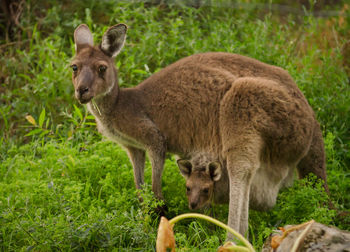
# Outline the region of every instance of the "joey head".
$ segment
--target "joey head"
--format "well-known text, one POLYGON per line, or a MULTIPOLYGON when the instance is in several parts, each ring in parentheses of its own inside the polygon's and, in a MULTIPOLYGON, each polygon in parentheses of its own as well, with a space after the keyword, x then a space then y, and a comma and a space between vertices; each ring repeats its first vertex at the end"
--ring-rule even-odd
POLYGON ((191 161, 182 159, 178 159, 177 163, 180 169, 181 174, 185 177, 186 181, 186 192, 189 204, 189 208, 193 210, 200 209, 204 207, 208 206, 212 203, 214 191, 214 183, 220 179, 221 175, 221 170, 220 163, 215 161, 205 164, 202 166, 194 166, 191 161))

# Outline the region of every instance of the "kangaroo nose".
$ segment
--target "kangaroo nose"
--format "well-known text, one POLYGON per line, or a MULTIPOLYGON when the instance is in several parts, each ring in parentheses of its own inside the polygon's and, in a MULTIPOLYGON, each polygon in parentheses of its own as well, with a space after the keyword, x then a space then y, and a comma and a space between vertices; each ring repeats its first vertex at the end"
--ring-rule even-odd
POLYGON ((192 202, 191 201, 190 206, 191 209, 195 209, 197 207, 197 203, 196 202, 192 202))
POLYGON ((81 96, 82 96, 89 91, 89 88, 87 87, 80 87, 78 90, 78 91, 80 95, 81 96))

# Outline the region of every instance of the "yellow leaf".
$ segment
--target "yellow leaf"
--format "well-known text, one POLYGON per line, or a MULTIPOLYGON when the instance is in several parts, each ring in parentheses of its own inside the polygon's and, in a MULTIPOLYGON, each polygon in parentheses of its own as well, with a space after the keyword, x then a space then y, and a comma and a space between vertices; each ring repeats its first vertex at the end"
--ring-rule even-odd
POLYGON ((156 246, 156 251, 159 252, 166 252, 169 247, 172 251, 170 252, 175 252, 175 239, 173 231, 173 225, 170 225, 168 220, 164 217, 161 217, 161 219, 158 230, 156 246))
POLYGON ((36 122, 34 118, 30 115, 28 115, 25 117, 28 122, 35 126, 36 126, 36 122))
POLYGON ((271 242, 271 247, 274 249, 278 248, 283 241, 284 238, 290 233, 294 231, 305 227, 314 223, 314 220, 310 220, 312 221, 307 222, 297 225, 295 225, 287 229, 283 228, 280 228, 280 230, 284 233, 281 235, 276 235, 272 237, 271 242))
POLYGON ((219 247, 217 251, 218 252, 229 252, 234 251, 235 243, 234 243, 230 241, 227 242, 222 246, 219 247))
POLYGON ((271 248, 275 249, 279 247, 279 246, 282 242, 284 238, 284 237, 280 235, 276 235, 272 237, 271 242, 271 248))

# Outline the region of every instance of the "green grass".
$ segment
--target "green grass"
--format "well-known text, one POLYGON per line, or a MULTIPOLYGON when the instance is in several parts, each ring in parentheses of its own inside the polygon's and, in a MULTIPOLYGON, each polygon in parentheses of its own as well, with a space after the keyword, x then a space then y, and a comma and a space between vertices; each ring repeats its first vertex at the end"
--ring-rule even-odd
MULTIPOLYGON (((226 7, 229 1, 213 1, 212 5, 204 5, 198 9, 183 5, 154 5, 137 1, 133 2, 97 1, 76 1, 72 4, 67 1, 30 1, 25 2, 20 21, 21 28, 14 28, 14 41, 6 41, 4 37, 0 37, 0 221, 0 251, 34 250, 38 251, 59 250, 110 250, 122 248, 137 249, 149 251, 154 250, 158 218, 153 209, 160 203, 155 200, 150 190, 151 174, 150 163, 146 164, 146 185, 141 193, 145 202, 139 203, 133 180, 132 168, 124 151, 117 145, 106 141, 96 132, 93 117, 88 114, 85 107, 77 104, 73 96, 69 63, 74 53, 72 38, 75 27, 81 23, 89 24, 97 43, 108 26, 121 22, 129 26, 126 45, 115 61, 119 71, 119 82, 122 87, 134 86, 155 72, 180 58, 197 52, 224 51, 242 54, 287 69, 304 93, 314 110, 323 130, 327 154, 328 181, 333 204, 341 211, 350 210, 350 131, 350 88, 344 48, 349 35, 350 17, 341 15, 327 18, 315 18, 309 10, 300 10, 305 16, 280 15, 269 5, 264 9, 255 8, 253 4, 238 4, 233 8, 226 7), (34 126, 24 118, 31 114, 36 121, 34 126)), ((294 186, 281 192, 276 207, 268 212, 250 212, 249 237, 255 247, 259 249, 271 230, 285 224, 296 224, 313 218, 317 221, 350 230, 350 219, 337 216, 336 211, 328 209, 328 197, 314 180, 310 178, 295 182, 294 186)), ((193 250, 207 248, 213 251, 225 240, 225 232, 203 221, 185 220, 175 225, 177 247, 193 250)), ((163 186, 165 201, 169 208, 168 219, 188 211, 184 183, 173 158, 169 156, 164 169, 163 186)), ((228 209, 224 204, 209 211, 219 220, 226 222, 228 209)), ((333 9, 340 11, 344 7, 340 4, 333 9)), ((324 10, 331 8, 324 5, 324 10)))

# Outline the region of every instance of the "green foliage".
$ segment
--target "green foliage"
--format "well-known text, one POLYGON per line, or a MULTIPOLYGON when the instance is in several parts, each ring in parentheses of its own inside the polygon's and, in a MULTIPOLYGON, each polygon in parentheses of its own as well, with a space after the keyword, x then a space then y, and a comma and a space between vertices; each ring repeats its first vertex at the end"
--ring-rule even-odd
POLYGON ((298 224, 313 219, 318 222, 328 225, 333 224, 333 220, 336 215, 336 211, 328 209, 329 198, 323 187, 323 182, 317 181, 316 176, 311 174, 309 177, 302 180, 297 180, 293 187, 287 189, 280 193, 277 206, 275 209, 277 218, 281 220, 286 224, 298 224))
MULTIPOLYGON (((330 131, 325 138, 325 145, 327 156, 327 166, 328 184, 330 189, 332 201, 338 209, 349 212, 350 208, 350 198, 346 196, 350 194, 350 174, 349 169, 343 165, 339 156, 335 148, 335 137, 330 131)), ((343 229, 350 230, 350 218, 349 213, 343 217, 335 219, 335 223, 339 228, 343 229)), ((339 213, 340 217, 343 213, 339 213)))
POLYGON ((132 232, 143 234, 139 228, 149 228, 148 224, 144 222, 145 215, 139 210, 133 183, 132 172, 125 153, 111 143, 101 142, 83 149, 51 141, 42 146, 36 142, 18 148, 14 147, 8 151, 9 158, 1 163, 0 198, 1 219, 2 221, 0 238, 3 250, 15 250, 32 246, 36 250, 44 250, 57 248, 64 249, 88 249, 116 246, 133 245, 133 243, 119 244, 120 235, 126 236, 121 241, 134 239, 132 232), (128 226, 128 230, 124 230, 124 221, 136 226, 128 226), (110 175, 118 173, 124 180, 116 180, 116 176, 110 175), (34 149, 34 153, 30 152, 34 149))
MULTIPOLYGON (((144 189, 137 193, 134 187, 132 168, 128 161, 126 153, 114 144, 109 142, 101 142, 88 146, 80 146, 61 143, 52 140, 43 145, 35 141, 29 144, 18 147, 13 146, 7 153, 7 157, 0 165, 0 219, 2 223, 0 230, 0 250, 18 250, 22 249, 47 250, 51 249, 74 250, 105 248, 141 248, 152 250, 155 246, 155 242, 158 220, 155 209, 163 203, 157 201, 150 189, 150 167, 148 163, 146 170, 146 184, 144 189), (137 198, 137 194, 143 198, 143 202, 139 205, 137 198)), ((214 238, 215 231, 205 231, 206 225, 192 222, 189 229, 186 225, 180 226, 183 231, 177 234, 194 238, 186 243, 206 247, 210 241, 215 241, 215 245, 219 245, 218 240, 214 238)), ((177 186, 164 187, 165 200, 174 215, 185 212, 187 207, 177 203, 176 199, 184 198, 183 186, 175 193, 177 186), (174 200, 173 194, 177 195, 174 200)), ((175 166, 166 167, 167 173, 163 181, 171 181, 170 176, 178 181, 182 179, 175 166)))
MULTIPOLYGON (((197 9, 185 5, 183 1, 170 1, 168 5, 156 5, 149 1, 44 1, 28 0, 24 4, 18 27, 14 29, 17 41, 10 43, 0 36, 0 251, 33 250, 38 251, 61 250, 117 250, 121 248, 133 250, 154 250, 158 218, 154 210, 163 203, 155 199, 150 189, 151 179, 150 163, 146 164, 145 176, 146 184, 144 189, 138 192, 134 189, 133 172, 126 153, 117 145, 104 141, 96 131, 94 119, 85 108, 74 100, 69 63, 74 54, 73 31, 81 23, 86 23, 94 34, 95 44, 99 42, 104 31, 111 25, 124 22, 129 26, 126 45, 116 60, 116 65, 119 70, 119 82, 122 87, 131 87, 178 59, 194 53, 209 51, 223 51, 243 54, 287 69, 307 98, 314 110, 324 132, 330 193, 330 198, 337 210, 329 210, 328 198, 320 184, 313 177, 295 182, 294 186, 281 192, 276 207, 268 212, 250 211, 249 236, 255 247, 260 248, 268 235, 279 226, 303 222, 312 218, 322 223, 335 225, 340 228, 350 230, 350 217, 339 217, 338 212, 350 210, 350 140, 349 136, 350 114, 350 93, 347 55, 345 51, 350 21, 349 16, 344 16, 346 7, 334 18, 316 18, 311 12, 321 6, 317 5, 300 10, 305 16, 279 15, 272 4, 264 5, 262 0, 251 3, 233 3, 227 0, 208 1, 197 9), (138 195, 145 200, 139 204, 138 195)), ((178 246, 192 250, 215 249, 225 240, 225 232, 203 221, 186 220, 174 226, 178 246)), ((184 180, 179 173, 174 158, 169 156, 164 169, 162 186, 166 204, 169 209, 168 218, 188 212, 184 180)), ((227 221, 228 207, 224 205, 215 207, 207 212, 223 222, 227 221)))

